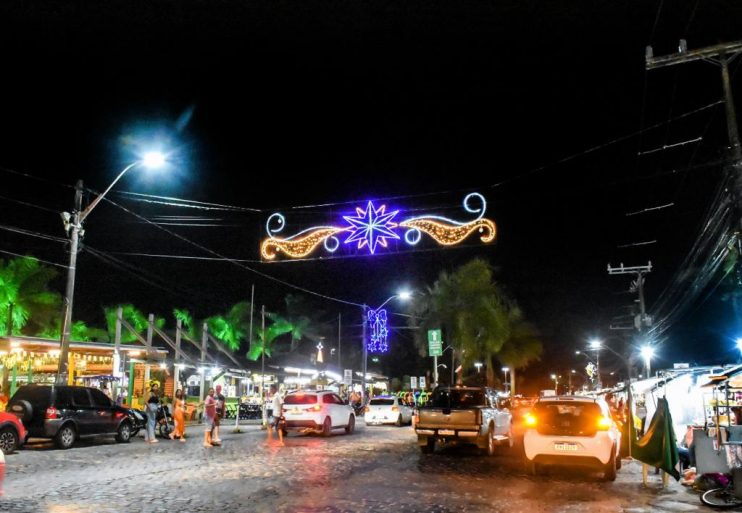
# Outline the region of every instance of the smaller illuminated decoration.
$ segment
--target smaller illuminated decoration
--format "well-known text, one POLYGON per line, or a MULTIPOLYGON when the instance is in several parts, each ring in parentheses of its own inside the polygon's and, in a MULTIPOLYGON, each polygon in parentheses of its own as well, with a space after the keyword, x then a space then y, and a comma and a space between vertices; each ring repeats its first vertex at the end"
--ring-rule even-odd
POLYGON ((389 240, 413 246, 421 242, 423 234, 443 246, 452 246, 460 243, 476 232, 483 243, 493 242, 496 235, 496 227, 494 222, 484 217, 487 206, 485 198, 480 193, 471 193, 464 198, 463 205, 465 212, 477 215, 473 220, 463 222, 435 215, 430 215, 403 217, 398 210, 388 210, 386 205, 375 206, 372 201, 368 201, 365 207, 356 207, 354 215, 342 215, 344 223, 337 226, 315 226, 284 238, 276 236, 286 228, 286 218, 280 213, 271 214, 266 223, 266 231, 268 236, 261 244, 261 254, 264 260, 273 260, 280 256, 293 259, 306 257, 322 245, 327 253, 335 253, 341 246, 340 234, 344 232, 344 244, 355 245, 356 250, 368 249, 369 254, 376 254, 379 248, 388 248, 389 240))
POLYGON ((323 363, 323 354, 322 352, 323 346, 322 342, 319 342, 316 347, 318 351, 317 358, 317 362, 322 363, 323 363))
POLYGON ((386 309, 381 309, 379 310, 368 310, 367 314, 367 318, 370 329, 370 339, 367 344, 367 350, 371 353, 382 353, 387 352, 389 348, 388 343, 387 314, 386 309))

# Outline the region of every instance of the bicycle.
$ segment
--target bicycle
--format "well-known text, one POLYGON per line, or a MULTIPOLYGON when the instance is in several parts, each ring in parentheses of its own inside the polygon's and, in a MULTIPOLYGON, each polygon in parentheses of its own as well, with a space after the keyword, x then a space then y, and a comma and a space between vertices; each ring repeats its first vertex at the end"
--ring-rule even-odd
POLYGON ((729 509, 742 506, 742 442, 727 442, 721 444, 725 448, 727 463, 732 471, 732 475, 725 486, 708 490, 701 495, 701 502, 706 505, 720 509, 729 509))

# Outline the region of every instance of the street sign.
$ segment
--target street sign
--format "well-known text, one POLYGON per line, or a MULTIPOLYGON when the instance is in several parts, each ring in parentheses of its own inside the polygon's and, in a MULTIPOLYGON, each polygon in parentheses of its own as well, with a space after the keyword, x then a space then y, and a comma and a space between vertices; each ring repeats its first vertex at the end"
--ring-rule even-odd
POLYGON ((417 388, 417 377, 413 376, 410 378, 411 388, 413 389, 417 388))
POLYGON ((424 389, 426 388, 426 380, 424 376, 420 376, 422 377, 419 377, 419 388, 424 389))
POLYGON ((436 329, 432 330, 428 330, 429 356, 442 356, 443 353, 442 348, 442 337, 440 329, 436 329))
POLYGON ((352 383, 352 369, 344 369, 344 374, 343 383, 346 385, 351 385, 352 383))

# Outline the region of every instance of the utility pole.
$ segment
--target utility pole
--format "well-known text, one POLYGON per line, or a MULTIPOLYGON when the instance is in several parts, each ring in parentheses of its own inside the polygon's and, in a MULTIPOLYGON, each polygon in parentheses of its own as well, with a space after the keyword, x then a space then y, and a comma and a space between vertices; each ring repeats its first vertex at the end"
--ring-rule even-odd
POLYGON ((742 148, 740 144, 739 133, 736 118, 729 71, 729 64, 742 53, 742 41, 720 44, 699 49, 688 51, 686 40, 681 38, 677 54, 655 57, 651 46, 646 47, 646 69, 649 70, 702 60, 711 63, 720 67, 725 101, 728 136, 733 161, 731 166, 735 181, 735 194, 737 213, 737 226, 742 225, 742 148))
POLYGON ((339 312, 338 317, 338 342, 337 346, 338 354, 338 369, 342 371, 341 358, 341 315, 339 312))
POLYGON ((639 315, 635 317, 634 324, 638 331, 642 332, 644 327, 648 327, 652 324, 652 319, 646 315, 646 309, 644 297, 644 292, 643 288, 645 278, 643 277, 652 270, 651 260, 646 266, 625 267, 622 262, 619 267, 612 267, 608 264, 607 269, 609 275, 619 275, 632 274, 636 275, 636 280, 632 282, 631 289, 632 292, 637 292, 640 310, 639 315))
POLYGON ((364 303, 362 306, 363 317, 362 318, 362 353, 363 357, 362 372, 362 404, 366 405, 366 386, 367 364, 367 344, 366 340, 367 334, 367 313, 368 307, 364 303))
POLYGON ((60 351, 56 383, 62 385, 67 384, 69 372, 68 363, 69 342, 72 319, 72 312, 75 283, 76 265, 80 235, 82 230, 81 220, 83 185, 82 180, 77 180, 75 187, 75 194, 74 209, 72 215, 66 212, 62 214, 64 223, 70 237, 70 250, 64 307, 64 312, 60 346, 60 351))

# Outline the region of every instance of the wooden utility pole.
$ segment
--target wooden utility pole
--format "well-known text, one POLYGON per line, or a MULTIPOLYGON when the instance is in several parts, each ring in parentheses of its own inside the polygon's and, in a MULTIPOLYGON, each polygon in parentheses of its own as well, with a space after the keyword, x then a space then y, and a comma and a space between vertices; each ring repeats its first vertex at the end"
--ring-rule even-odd
POLYGON ((732 159, 731 169, 734 174, 737 217, 735 224, 739 227, 742 223, 742 149, 740 142, 729 72, 729 64, 742 53, 742 41, 720 44, 699 49, 688 51, 686 41, 681 38, 677 54, 655 57, 651 45, 646 48, 646 69, 649 70, 697 61, 703 61, 711 63, 720 67, 726 109, 726 116, 728 135, 732 159))

